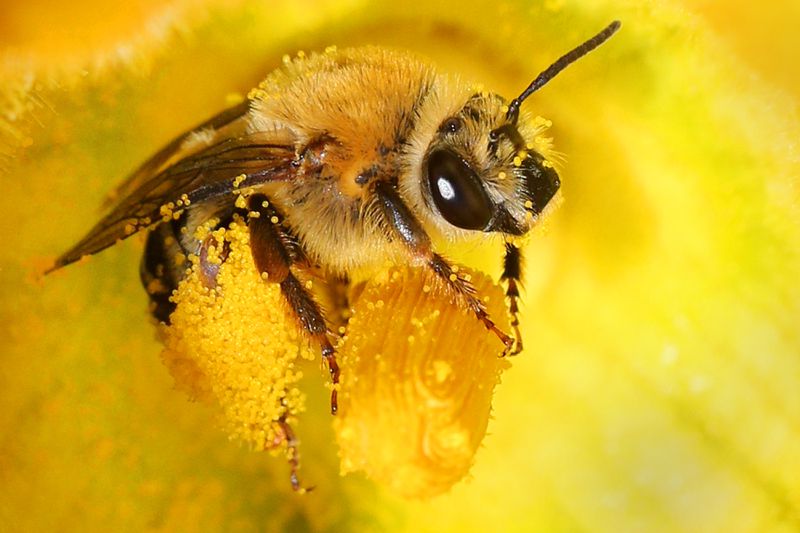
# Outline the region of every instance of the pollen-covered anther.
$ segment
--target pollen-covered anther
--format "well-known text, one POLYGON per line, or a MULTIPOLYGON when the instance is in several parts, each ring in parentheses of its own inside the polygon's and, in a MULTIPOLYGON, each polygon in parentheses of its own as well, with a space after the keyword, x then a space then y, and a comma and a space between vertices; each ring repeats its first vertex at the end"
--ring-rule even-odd
MULTIPOLYGON (((353 305, 354 313, 348 326, 348 336, 339 348, 342 382, 335 428, 340 446, 342 472, 361 471, 405 497, 430 497, 445 492, 468 473, 475 453, 486 432, 493 390, 507 361, 499 357, 503 346, 464 305, 454 302, 443 281, 422 269, 394 268, 369 281, 353 305)), ((489 311, 500 327, 508 329, 502 290, 482 274, 461 269, 472 278, 479 293, 491 295, 489 311)))
POLYGON ((162 335, 165 345, 162 357, 174 378, 177 386, 195 399, 207 401, 218 406, 222 424, 232 438, 246 442, 253 449, 279 453, 290 445, 282 432, 282 422, 303 411, 304 397, 296 386, 301 374, 295 367, 297 357, 313 357, 311 352, 297 344, 297 325, 284 307, 279 286, 265 282, 253 264, 247 228, 242 222, 233 222, 229 228, 211 231, 213 220, 196 231, 202 242, 208 242, 206 262, 219 263, 215 288, 210 289, 203 284, 203 266, 198 256, 189 256, 191 267, 173 295, 176 309, 171 316, 171 325, 162 327, 162 335), (223 262, 219 256, 224 247, 228 252, 223 262))

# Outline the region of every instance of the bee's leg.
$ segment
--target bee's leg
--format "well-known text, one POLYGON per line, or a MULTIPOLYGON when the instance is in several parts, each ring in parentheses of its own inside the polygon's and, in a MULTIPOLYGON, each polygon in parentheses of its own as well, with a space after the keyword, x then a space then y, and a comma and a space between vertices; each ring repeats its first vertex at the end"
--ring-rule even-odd
POLYGON ((302 487, 297 474, 300 462, 299 457, 299 442, 296 437, 292 428, 286 420, 286 415, 284 414, 275 422, 280 432, 280 441, 275 443, 285 442, 286 444, 289 456, 288 460, 290 468, 290 482, 294 491, 301 492, 308 492, 314 489, 312 487, 304 488, 302 487))
POLYGON ((328 337, 328 329, 321 310, 313 296, 301 283, 290 270, 293 259, 290 250, 292 238, 280 224, 280 215, 269 203, 264 195, 252 195, 249 200, 250 210, 259 214, 248 218, 248 227, 250 234, 250 245, 255 264, 260 273, 266 273, 268 282, 279 283, 284 297, 293 311, 300 326, 312 340, 316 341, 320 346, 323 358, 327 362, 333 387, 331 394, 331 411, 333 415, 338 411, 337 387, 339 380, 339 369, 335 356, 335 351, 328 337))
POLYGON ((430 269, 446 283, 457 295, 463 299, 479 320, 502 341, 505 347, 503 353, 504 357, 514 346, 514 338, 508 335, 498 328, 489 316, 484 304, 476 295, 474 287, 465 279, 457 274, 457 270, 452 267, 443 257, 433 251, 430 239, 422 226, 402 200, 394 187, 389 183, 380 181, 375 184, 373 191, 378 205, 387 223, 394 231, 394 237, 399 238, 416 258, 424 261, 430 269))
POLYGON ((176 226, 171 223, 163 223, 148 234, 145 248, 140 265, 140 279, 150 299, 150 312, 157 321, 170 325, 170 316, 175 308, 174 302, 170 301, 170 296, 177 287, 181 274, 189 266, 185 259, 186 255, 183 251, 176 236, 176 226))
POLYGON ((511 243, 505 243, 504 269, 500 280, 506 282, 506 296, 508 300, 508 309, 511 316, 511 323, 516 341, 516 345, 510 355, 517 355, 522 351, 523 347, 522 339, 519 327, 519 315, 518 300, 520 295, 519 290, 519 286, 521 283, 521 272, 522 256, 521 251, 518 247, 511 243))

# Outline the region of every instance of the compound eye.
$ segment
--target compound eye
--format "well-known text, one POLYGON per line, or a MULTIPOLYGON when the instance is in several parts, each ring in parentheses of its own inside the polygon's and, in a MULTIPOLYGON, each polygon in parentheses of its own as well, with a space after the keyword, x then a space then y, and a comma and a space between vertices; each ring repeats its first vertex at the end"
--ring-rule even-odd
POLYGON ((492 217, 492 204, 479 178, 463 159, 449 150, 443 149, 432 152, 427 161, 427 177, 435 205, 443 217, 451 224, 462 229, 481 230, 487 227, 492 217))

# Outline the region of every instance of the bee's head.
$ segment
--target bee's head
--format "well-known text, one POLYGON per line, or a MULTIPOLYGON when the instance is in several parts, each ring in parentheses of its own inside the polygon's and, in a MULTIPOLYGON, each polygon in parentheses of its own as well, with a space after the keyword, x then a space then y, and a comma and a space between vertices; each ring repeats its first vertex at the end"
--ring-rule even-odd
POLYGON ((519 235, 526 233, 560 188, 560 180, 550 161, 541 153, 548 148, 548 142, 536 136, 544 129, 541 121, 536 125, 525 116, 522 121, 508 118, 509 104, 499 96, 482 92, 472 95, 457 113, 444 119, 438 128, 422 162, 422 190, 428 206, 449 224, 459 229, 519 235))
POLYGON ((457 110, 441 120, 425 150, 419 175, 423 200, 438 226, 447 234, 459 233, 453 229, 500 233, 518 236, 528 232, 559 190, 560 180, 549 158, 549 140, 539 137, 548 122, 519 113, 522 102, 569 64, 607 40, 621 26, 615 21, 594 37, 563 56, 539 75, 520 95, 509 102, 500 96, 480 91, 468 97, 457 110))

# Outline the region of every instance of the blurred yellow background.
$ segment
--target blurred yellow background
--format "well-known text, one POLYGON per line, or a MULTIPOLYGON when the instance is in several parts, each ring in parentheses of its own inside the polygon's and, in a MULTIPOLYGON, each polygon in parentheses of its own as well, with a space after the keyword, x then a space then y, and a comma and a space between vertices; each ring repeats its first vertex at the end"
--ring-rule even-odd
MULTIPOLYGON (((0 210, 0 407, 0 530, 486 531, 733 532, 800 531, 800 198, 798 192, 798 6, 792 2, 766 6, 746 2, 602 1, 483 2, 438 0, 402 6, 354 1, 267 2, 251 0, 165 2, 5 2, 0 20, 0 210), (227 442, 208 409, 179 394, 162 364, 137 273, 141 244, 132 240, 42 282, 34 273, 94 223, 103 196, 132 168, 172 136, 225 106, 229 95, 245 92, 280 62, 283 53, 369 43, 409 48, 508 96, 518 93, 542 67, 616 17, 625 24, 618 36, 555 80, 525 105, 552 121, 556 149, 567 155, 562 174, 565 203, 528 245, 526 297, 522 308, 526 348, 498 386, 488 434, 468 481, 430 502, 406 501, 358 475, 340 476, 322 374, 313 362, 304 373, 309 404, 297 430, 303 442, 303 475, 318 487, 310 496, 291 494, 284 463, 227 442)), ((500 252, 469 249, 461 258, 497 274, 500 252)))

